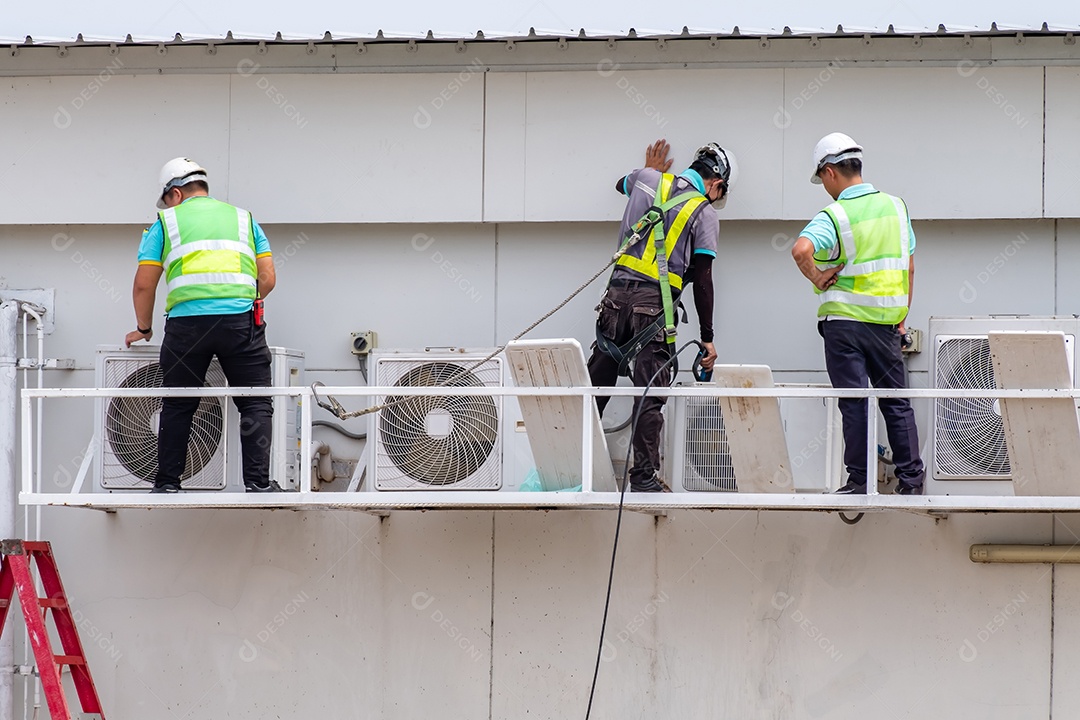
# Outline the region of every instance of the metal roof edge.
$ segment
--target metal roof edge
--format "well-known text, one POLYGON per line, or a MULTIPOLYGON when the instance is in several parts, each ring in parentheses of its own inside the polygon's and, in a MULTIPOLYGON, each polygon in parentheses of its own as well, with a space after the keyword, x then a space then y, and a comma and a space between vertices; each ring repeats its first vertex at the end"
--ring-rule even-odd
POLYGON ((1080 32, 1080 25, 1044 24, 1038 27, 992 22, 990 26, 944 26, 905 27, 837 26, 833 28, 796 26, 747 28, 736 25, 720 28, 691 28, 684 26, 679 32, 645 28, 630 28, 618 32, 581 29, 530 28, 528 33, 478 30, 474 35, 431 29, 420 32, 380 29, 374 32, 338 31, 327 30, 321 34, 285 32, 281 31, 271 34, 247 31, 229 31, 222 35, 212 35, 204 33, 136 36, 130 33, 120 36, 81 33, 74 37, 44 36, 0 36, 0 44, 16 46, 67 46, 111 44, 136 45, 228 43, 242 44, 264 42, 270 44, 377 42, 491 42, 557 40, 607 40, 778 37, 839 37, 863 35, 909 37, 924 35, 949 36, 977 35, 984 36, 1025 34, 1030 35, 1059 35, 1080 32))

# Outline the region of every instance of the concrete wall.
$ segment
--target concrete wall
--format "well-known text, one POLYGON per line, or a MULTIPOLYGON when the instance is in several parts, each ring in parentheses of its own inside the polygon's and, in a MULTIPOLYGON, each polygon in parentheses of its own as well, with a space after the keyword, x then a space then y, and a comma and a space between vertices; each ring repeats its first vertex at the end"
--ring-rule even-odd
MULTIPOLYGON (((790 240, 827 197, 806 181, 809 150, 819 135, 843 126, 868 147, 868 178, 909 200, 920 245, 912 325, 925 329, 930 315, 1071 314, 1079 308, 1080 220, 1069 159, 1075 152, 1077 74, 1069 67, 861 68, 836 56, 833 66, 624 70, 614 61, 587 71, 480 73, 465 57, 460 74, 264 75, 250 65, 231 75, 125 75, 122 66, 85 99, 86 77, 13 77, 0 88, 6 169, 0 181, 0 281, 7 287, 56 287, 56 330, 48 339, 48 355, 76 359, 78 371, 49 374, 50 385, 91 385, 95 345, 119 343, 132 324, 129 291, 140 228, 151 219, 156 169, 168 157, 188 153, 210 168, 216 195, 247 206, 264 222, 278 261, 279 286, 267 303, 270 341, 306 350, 310 379, 360 384, 348 333, 373 328, 384 347, 491 346, 511 336, 578 286, 610 254, 621 204, 611 186, 658 134, 672 139, 680 163, 705 139, 732 144, 744 173, 722 224, 715 323, 722 362, 767 362, 786 380, 824 380, 811 293, 789 259, 790 240)), ((433 512, 374 517, 343 512, 125 510, 115 515, 51 507, 43 511, 42 535, 54 541, 110 718, 549 718, 585 715, 615 516, 601 512, 433 512)), ((1004 720, 1076 716, 1080 698, 1068 683, 1080 664, 1071 643, 1080 576, 1068 567, 972 565, 966 553, 971 542, 1075 543, 1076 522, 1055 516, 954 516, 940 521, 896 512, 869 516, 853 527, 821 513, 677 512, 667 517, 627 516, 593 717, 867 718, 977 717, 1004 720)), ((92 403, 68 401, 47 406, 44 478, 58 488, 70 483, 92 430, 92 403)), ((588 289, 534 334, 590 339, 597 287, 588 289)), ((926 354, 910 359, 914 382, 925 384, 926 354)), ((320 430, 334 448, 357 449, 320 430)))

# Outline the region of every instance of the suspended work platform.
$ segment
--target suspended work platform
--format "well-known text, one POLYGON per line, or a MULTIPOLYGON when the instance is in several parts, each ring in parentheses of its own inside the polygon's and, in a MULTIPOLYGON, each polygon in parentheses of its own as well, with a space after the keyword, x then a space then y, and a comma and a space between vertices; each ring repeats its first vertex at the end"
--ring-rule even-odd
MULTIPOLYGON (((110 509, 228 508, 312 510, 346 509, 380 514, 406 510, 610 510, 620 505, 593 399, 599 395, 633 398, 640 389, 583 387, 573 359, 549 379, 530 364, 529 351, 543 352, 565 361, 565 347, 523 344, 507 353, 516 381, 534 386, 462 386, 446 387, 374 386, 319 388, 317 397, 309 387, 164 389, 158 388, 24 389, 21 402, 22 462, 21 504, 110 509), (166 395, 205 397, 270 396, 286 399, 296 407, 297 432, 290 440, 297 467, 281 493, 246 493, 237 485, 152 495, 147 482, 111 489, 90 478, 91 457, 84 458, 76 483, 61 489, 43 481, 40 467, 49 439, 33 431, 37 412, 75 398, 96 398, 99 405, 113 398, 159 398, 166 395), (514 434, 538 438, 532 449, 541 491, 525 492, 523 482, 499 480, 499 466, 486 487, 468 478, 461 484, 413 482, 379 486, 382 464, 394 462, 393 451, 364 453, 347 487, 320 488, 311 469, 319 460, 312 438, 312 412, 317 400, 331 395, 357 410, 390 397, 427 409, 416 432, 450 437, 455 428, 455 407, 483 397, 485 406, 501 408, 498 436, 480 449, 489 453, 514 434), (519 408, 521 422, 506 419, 508 407, 519 408)), ((665 477, 676 492, 657 494, 627 493, 623 501, 628 510, 657 513, 680 510, 757 510, 833 512, 907 512, 934 515, 962 512, 1080 512, 1080 479, 1073 458, 1080 447, 1079 398, 1064 364, 1065 348, 1061 333, 990 333, 998 389, 921 389, 887 390, 772 385, 771 373, 759 366, 718 366, 717 383, 650 389, 650 394, 668 398, 668 424, 680 432, 700 431, 697 443, 669 444, 668 454, 676 456, 665 477), (836 398, 866 398, 869 405, 867 465, 878 468, 878 405, 882 399, 901 397, 938 404, 944 399, 993 398, 1000 411, 1012 472, 994 482, 935 481, 932 450, 924 453, 928 479, 924 496, 883 495, 871 481, 868 495, 832 495, 844 476, 835 447, 839 430, 834 416, 808 446, 831 455, 831 470, 808 480, 793 472, 809 451, 791 450, 791 438, 777 410, 781 401, 806 401, 835 406, 836 398), (692 478, 679 469, 684 455, 694 460, 723 454, 734 477, 692 478), (721 415, 720 425, 708 424, 721 415)), ((367 415, 368 443, 386 442, 388 434, 378 414, 367 415)), ((475 452, 483 443, 469 440, 468 449, 475 452)), ((625 441, 613 456, 625 452, 625 441)))

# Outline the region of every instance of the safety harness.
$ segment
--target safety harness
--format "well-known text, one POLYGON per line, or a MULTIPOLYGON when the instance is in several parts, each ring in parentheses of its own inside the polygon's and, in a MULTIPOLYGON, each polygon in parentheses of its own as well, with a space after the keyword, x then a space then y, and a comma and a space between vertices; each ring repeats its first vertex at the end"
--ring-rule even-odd
MULTIPOLYGON (((682 279, 677 276, 669 276, 668 260, 686 224, 707 198, 695 190, 682 193, 666 200, 674 180, 674 175, 662 174, 654 196, 655 202, 630 229, 631 233, 619 250, 617 264, 658 280, 660 285, 663 314, 621 346, 602 334, 598 320, 596 331, 596 342, 599 349, 617 362, 619 375, 631 377, 631 364, 640 352, 662 330, 669 355, 674 353, 677 330, 671 278, 675 277, 681 291, 682 279), (645 249, 640 259, 627 255, 629 249, 651 231, 653 246, 645 249), (683 206, 673 223, 675 237, 669 249, 667 242, 666 214, 679 205, 683 206), (654 255, 653 259, 648 257, 651 248, 654 255)), ((677 363, 673 369, 673 375, 678 373, 677 363)))

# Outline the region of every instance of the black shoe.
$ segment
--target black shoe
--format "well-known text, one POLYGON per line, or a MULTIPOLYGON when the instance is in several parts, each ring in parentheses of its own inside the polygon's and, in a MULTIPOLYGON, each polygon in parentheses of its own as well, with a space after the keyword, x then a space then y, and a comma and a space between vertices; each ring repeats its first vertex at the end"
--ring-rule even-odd
POLYGON ((638 484, 631 481, 630 490, 633 492, 656 493, 671 493, 671 490, 664 481, 658 478, 654 477, 647 482, 638 484))
POLYGON ((164 485, 156 485, 151 489, 150 493, 155 494, 159 493, 166 494, 176 493, 180 492, 180 486, 175 484, 166 484, 164 485))
POLYGON ((897 495, 923 495, 923 485, 911 485, 901 482, 899 482, 893 493, 897 495))
POLYGON ((866 494, 866 484, 860 485, 849 481, 844 485, 834 492, 834 494, 845 495, 849 495, 866 494))
POLYGON ((283 492, 283 490, 275 481, 271 480, 267 486, 260 486, 252 484, 245 484, 246 492, 266 493, 269 492, 283 492))

